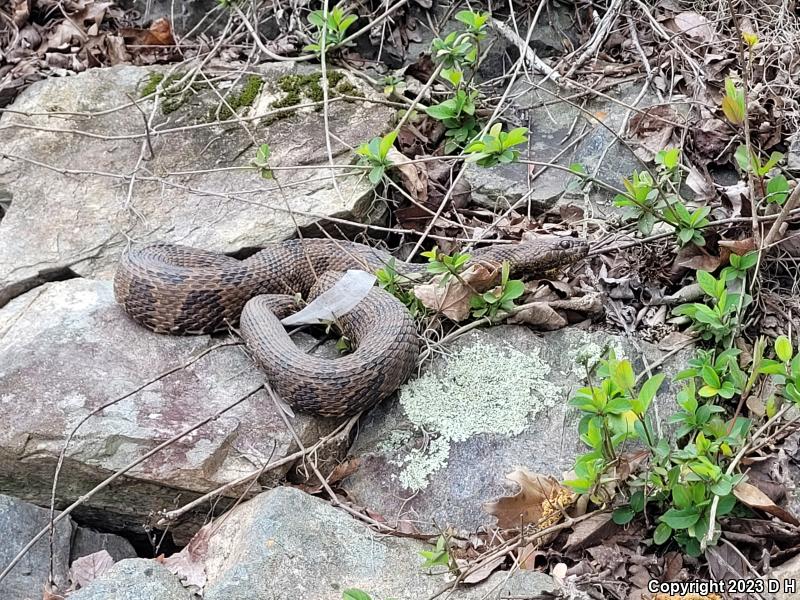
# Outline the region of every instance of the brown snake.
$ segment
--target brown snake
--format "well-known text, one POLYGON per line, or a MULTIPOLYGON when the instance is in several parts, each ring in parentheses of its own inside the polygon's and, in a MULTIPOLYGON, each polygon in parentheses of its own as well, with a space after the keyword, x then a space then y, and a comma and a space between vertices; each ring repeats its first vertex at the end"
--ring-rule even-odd
MULTIPOLYGON (((325 417, 348 416, 380 402, 406 381, 415 367, 419 351, 414 321, 404 305, 388 292, 376 287, 353 309, 338 320, 342 333, 352 341, 354 352, 333 360, 303 353, 290 338, 280 320, 297 309, 296 294, 310 300, 337 280, 336 272, 359 268, 373 273, 387 264, 392 255, 355 242, 321 239, 303 239, 273 244, 244 260, 185 246, 160 244, 132 247, 122 257, 113 283, 116 299, 130 317, 152 331, 177 335, 210 333, 240 322, 240 330, 246 344, 278 394, 292 406, 325 417)), ((583 258, 589 250, 586 242, 574 238, 545 237, 515 245, 498 245, 472 253, 473 258, 498 262, 508 260, 514 273, 541 273, 583 258)), ((395 262, 397 273, 410 276, 426 273, 426 264, 395 262)))

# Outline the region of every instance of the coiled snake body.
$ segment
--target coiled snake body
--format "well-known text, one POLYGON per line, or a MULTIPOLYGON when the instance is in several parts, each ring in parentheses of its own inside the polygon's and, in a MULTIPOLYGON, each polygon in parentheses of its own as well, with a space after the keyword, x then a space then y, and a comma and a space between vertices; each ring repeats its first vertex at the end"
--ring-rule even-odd
MULTIPOLYGON (((115 298, 129 316, 154 332, 179 335, 211 333, 239 322, 243 339, 276 391, 288 403, 304 411, 327 417, 350 415, 378 403, 398 388, 412 374, 419 352, 414 321, 404 305, 392 295, 375 286, 356 307, 337 321, 354 346, 354 352, 333 360, 303 353, 292 341, 279 320, 296 310, 296 294, 310 300, 337 280, 335 273, 357 268, 373 272, 387 265, 392 255, 361 244, 339 240, 309 239, 274 243, 244 260, 189 247, 163 243, 130 248, 123 256, 114 279, 115 298)), ((586 255, 587 243, 573 238, 546 237, 512 246, 498 246, 474 252, 472 257, 498 262, 509 260, 513 272, 540 273, 572 262, 586 255)), ((426 265, 398 262, 394 265, 399 274, 410 276, 425 274, 426 265)))

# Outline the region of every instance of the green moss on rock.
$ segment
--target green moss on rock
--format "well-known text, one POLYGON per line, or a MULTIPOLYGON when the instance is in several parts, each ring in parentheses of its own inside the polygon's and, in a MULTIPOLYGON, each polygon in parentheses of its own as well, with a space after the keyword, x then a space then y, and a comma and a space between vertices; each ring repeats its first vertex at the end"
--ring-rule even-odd
POLYGON ((249 75, 246 80, 240 91, 235 94, 231 94, 226 100, 227 104, 220 107, 218 112, 220 120, 226 120, 231 118, 234 112, 238 113, 240 109, 252 106, 257 98, 264 84, 264 79, 257 75, 249 75))
POLYGON ((176 85, 183 77, 185 73, 175 73, 166 78, 165 73, 153 72, 148 77, 140 92, 140 97, 145 98, 155 93, 160 87, 162 91, 160 102, 161 113, 165 115, 172 113, 183 105, 194 92, 191 86, 180 86, 176 85))

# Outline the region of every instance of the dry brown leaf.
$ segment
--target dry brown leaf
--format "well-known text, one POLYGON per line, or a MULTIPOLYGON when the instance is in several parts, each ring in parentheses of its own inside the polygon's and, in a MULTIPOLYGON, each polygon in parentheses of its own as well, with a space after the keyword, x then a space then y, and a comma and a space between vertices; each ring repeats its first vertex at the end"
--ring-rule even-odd
POLYGON ((206 576, 204 562, 208 548, 208 540, 212 532, 213 523, 208 523, 199 530, 182 551, 167 558, 157 557, 155 560, 161 563, 172 573, 178 577, 185 587, 194 586, 201 592, 206 584, 206 576))
POLYGON ((142 46, 163 46, 174 45, 174 39, 172 35, 171 25, 169 20, 164 17, 153 22, 148 29, 128 28, 120 29, 119 33, 125 38, 129 45, 142 46))
POLYGON ((498 266, 483 262, 474 262, 460 276, 460 280, 452 276, 442 285, 442 276, 435 277, 428 284, 422 284, 414 286, 414 294, 425 307, 441 313, 448 318, 457 322, 466 319, 470 314, 469 300, 476 292, 480 293, 488 290, 497 282, 500 270, 498 266))
POLYGON ((65 600, 65 596, 60 594, 56 588, 55 590, 49 582, 45 584, 43 591, 43 600, 65 600))
POLYGON ((695 12, 690 11, 686 11, 675 15, 671 23, 666 25, 677 33, 684 33, 689 36, 707 42, 712 42, 715 36, 713 28, 710 22, 703 16, 695 12), (670 26, 674 24, 674 28, 670 26))
POLYGON ((530 543, 519 551, 518 561, 520 569, 525 570, 535 570, 537 557, 538 558, 547 556, 546 552, 540 550, 538 544, 530 543))
POLYGON ((649 108, 644 111, 633 116, 630 121, 630 132, 634 139, 642 145, 637 150, 637 155, 646 160, 651 160, 656 153, 668 146, 675 127, 670 122, 679 122, 681 119, 670 106, 658 105, 649 108))
POLYGON ((73 590, 84 587, 94 580, 101 576, 111 568, 115 562, 111 555, 105 550, 101 550, 92 554, 77 559, 72 563, 69 573, 69 578, 73 590))
POLYGON ((741 240, 720 240, 718 244, 721 248, 724 248, 735 254, 743 255, 755 249, 755 240, 751 237, 741 240))
POLYGON ((710 272, 716 271, 724 260, 719 256, 714 256, 709 254, 703 249, 693 244, 688 244, 678 251, 674 262, 675 266, 681 267, 694 270, 702 270, 710 272))
POLYGON ((594 546, 602 540, 610 537, 612 533, 618 531, 621 527, 613 523, 611 512, 602 512, 591 516, 575 525, 572 532, 565 543, 565 548, 569 548, 572 551, 578 551, 588 547, 594 546))
MULTIPOLYGON (((477 569, 468 575, 463 579, 464 583, 471 584, 478 583, 488 578, 498 567, 504 563, 505 559, 505 555, 501 555, 487 562, 477 569)), ((459 567, 466 568, 470 565, 470 561, 463 559, 457 559, 456 561, 459 567)))
POLYGON ((395 148, 391 148, 387 155, 388 160, 392 162, 393 168, 400 178, 400 184, 412 199, 424 205, 427 200, 427 171, 424 163, 419 164, 411 163, 407 157, 399 152, 395 148))
POLYGON ((694 166, 690 165, 689 172, 685 181, 686 185, 695 193, 695 200, 698 202, 705 202, 716 198, 716 189, 713 180, 705 169, 702 171, 694 166))
POLYGON ((508 322, 512 324, 524 323, 546 331, 553 331, 564 327, 568 324, 567 320, 563 317, 546 302, 535 302, 509 318, 508 322))
POLYGON ((741 502, 751 508, 763 511, 784 521, 793 525, 800 525, 800 521, 791 513, 785 509, 777 505, 763 492, 757 487, 746 482, 740 482, 733 490, 734 496, 741 502))
POLYGON ((30 11, 29 0, 12 0, 10 10, 11 8, 11 15, 14 25, 19 28, 25 24, 30 15, 30 11))
POLYGON ((351 458, 337 465, 328 477, 327 480, 329 484, 337 483, 355 472, 358 468, 360 464, 360 460, 357 458, 351 458))
POLYGON ((667 352, 686 346, 696 338, 680 331, 672 331, 664 337, 658 342, 658 349, 667 352))
POLYGON ((561 517, 561 508, 572 502, 573 495, 555 479, 550 476, 532 473, 524 468, 519 468, 505 476, 508 480, 515 483, 520 487, 520 491, 513 496, 507 496, 493 502, 486 503, 482 506, 487 513, 496 517, 498 528, 509 529, 518 527, 522 524, 537 524, 542 528, 550 526, 557 522, 561 517))

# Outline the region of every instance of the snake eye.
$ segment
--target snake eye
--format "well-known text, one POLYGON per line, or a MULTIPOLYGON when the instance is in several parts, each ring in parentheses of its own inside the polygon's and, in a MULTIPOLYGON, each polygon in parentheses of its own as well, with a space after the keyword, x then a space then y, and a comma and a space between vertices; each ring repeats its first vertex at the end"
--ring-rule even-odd
POLYGON ((560 247, 563 249, 570 249, 573 245, 571 240, 565 239, 564 239, 559 242, 560 247))

